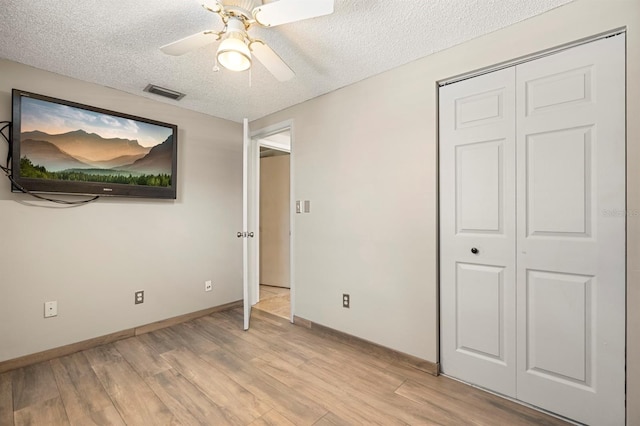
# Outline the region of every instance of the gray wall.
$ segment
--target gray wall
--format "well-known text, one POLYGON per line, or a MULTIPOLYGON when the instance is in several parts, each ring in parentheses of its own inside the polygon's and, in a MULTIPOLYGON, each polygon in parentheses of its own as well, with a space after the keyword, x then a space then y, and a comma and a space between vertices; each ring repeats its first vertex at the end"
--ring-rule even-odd
MULTIPOLYGON (((238 124, 11 62, 0 60, 0 120, 11 120, 11 88, 17 88, 179 125, 178 199, 174 201, 103 198, 93 204, 72 208, 57 208, 24 195, 11 193, 8 179, 0 177, 0 361, 9 359, 241 299, 242 294, 241 245, 234 233, 241 228, 242 130, 238 124), (43 319, 43 303, 52 300, 58 301, 59 317, 43 319), (133 305, 133 292, 140 289, 145 290, 145 304, 133 305), (213 280, 213 292, 204 293, 204 280, 213 280)), ((6 158, 6 144, 0 140, 0 158, 6 158)))
MULTIPOLYGON (((434 362, 438 361, 437 196, 437 81, 528 55, 618 28, 627 27, 627 103, 628 207, 632 213, 640 210, 640 143, 640 81, 640 3, 636 0, 578 0, 544 14, 250 123, 253 131, 293 118, 292 160, 294 164, 295 199, 312 200, 312 214, 295 215, 294 269, 295 315, 434 362), (351 310, 340 307, 342 292, 351 294, 351 310)), ((631 214, 628 218, 628 309, 627 404, 629 424, 640 424, 640 243, 640 216, 631 214)))

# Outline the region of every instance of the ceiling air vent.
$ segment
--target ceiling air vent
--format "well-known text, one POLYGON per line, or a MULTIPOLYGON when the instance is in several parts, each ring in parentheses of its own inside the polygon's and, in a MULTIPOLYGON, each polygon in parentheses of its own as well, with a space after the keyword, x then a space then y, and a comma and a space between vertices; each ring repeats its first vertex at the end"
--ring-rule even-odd
POLYGON ((154 85, 150 84, 145 87, 144 91, 171 99, 177 101, 183 98, 185 94, 175 91, 154 85))

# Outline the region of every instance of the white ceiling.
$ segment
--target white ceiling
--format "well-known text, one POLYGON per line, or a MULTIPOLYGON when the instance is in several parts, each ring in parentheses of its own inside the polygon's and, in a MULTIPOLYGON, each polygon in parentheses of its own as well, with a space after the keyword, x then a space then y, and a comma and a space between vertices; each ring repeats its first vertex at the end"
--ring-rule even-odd
POLYGON ((236 73, 228 71, 213 72, 215 43, 179 57, 164 55, 158 47, 203 30, 223 28, 218 16, 203 9, 196 0, 3 0, 0 20, 0 57, 90 82, 96 83, 234 121, 258 118, 509 25, 567 3, 572 0, 335 0, 335 12, 330 15, 268 29, 253 27, 250 35, 266 41, 296 73, 296 78, 281 84, 255 60, 251 72, 236 73), (143 92, 148 82, 187 94, 178 103, 143 92))

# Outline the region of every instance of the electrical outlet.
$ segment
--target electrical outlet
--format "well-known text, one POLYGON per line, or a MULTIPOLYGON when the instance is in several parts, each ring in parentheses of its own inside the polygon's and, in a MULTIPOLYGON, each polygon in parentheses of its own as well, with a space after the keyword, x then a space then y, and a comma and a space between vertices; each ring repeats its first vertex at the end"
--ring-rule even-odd
POLYGON ((137 291, 133 294, 135 295, 134 302, 136 304, 140 304, 144 303, 144 291, 140 290, 142 291, 137 291))
POLYGON ((57 301, 48 301, 50 302, 45 302, 44 307, 44 317, 46 318, 53 317, 57 316, 57 301))
POLYGON ((342 304, 343 308, 350 308, 350 295, 348 294, 343 294, 342 297, 342 304))
POLYGON ((206 282, 205 280, 205 285, 204 287, 206 292, 212 291, 212 282, 211 280, 207 280, 206 282))

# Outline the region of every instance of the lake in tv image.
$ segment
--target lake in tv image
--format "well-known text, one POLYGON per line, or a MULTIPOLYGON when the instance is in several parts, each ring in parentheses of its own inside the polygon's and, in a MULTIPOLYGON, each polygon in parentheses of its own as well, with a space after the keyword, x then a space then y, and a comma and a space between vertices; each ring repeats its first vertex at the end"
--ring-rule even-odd
POLYGON ((171 187, 174 136, 173 129, 149 123, 27 97, 23 97, 21 105, 20 148, 20 175, 24 178, 126 184, 165 187, 171 187))

